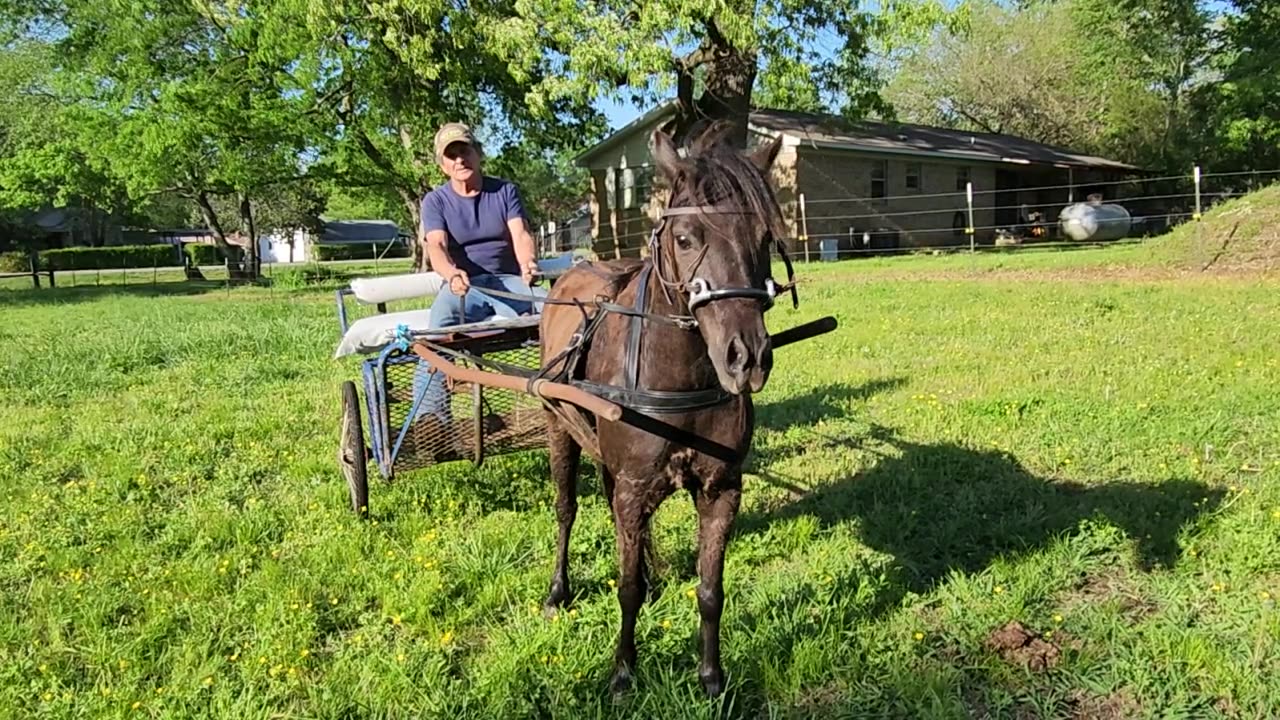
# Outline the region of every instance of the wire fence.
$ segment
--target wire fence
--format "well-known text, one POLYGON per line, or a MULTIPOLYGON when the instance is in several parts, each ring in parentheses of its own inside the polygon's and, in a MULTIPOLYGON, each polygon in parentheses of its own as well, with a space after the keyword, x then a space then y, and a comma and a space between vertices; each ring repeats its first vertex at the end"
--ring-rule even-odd
MULTIPOLYGON (((1196 167, 1187 175, 993 189, 975 187, 971 180, 963 191, 901 194, 874 198, 850 192, 840 181, 816 166, 803 166, 825 177, 837 195, 809 199, 802 194, 780 204, 792 224, 792 235, 784 240, 794 260, 804 262, 897 253, 1040 249, 1137 242, 1161 234, 1185 222, 1199 220, 1207 209, 1280 180, 1280 170, 1207 173, 1196 167), (1096 237, 1067 233, 1061 212, 1072 207, 1099 207, 1099 203, 1074 196, 1081 189, 1112 188, 1101 204, 1126 208, 1113 221, 1112 233, 1096 237), (1001 194, 1036 195, 1027 202, 1000 202, 1001 194), (1114 231, 1114 222, 1122 225, 1123 232, 1114 231)), ((76 288, 88 286, 147 286, 199 282, 221 286, 227 292, 244 281, 223 265, 128 267, 106 267, 61 270, 34 266, 22 271, 0 273, 0 288, 76 288)), ((338 282, 357 276, 377 276, 413 272, 412 259, 377 257, 366 259, 262 263, 261 275, 252 282, 274 289, 291 289, 338 282)), ((630 218, 624 227, 640 226, 636 230, 612 235, 603 216, 591 245, 598 257, 645 257, 654 222, 649 215, 630 218)), ((556 254, 570 248, 552 247, 553 243, 538 246, 556 254)), ((1102 217, 1097 226, 1108 224, 1102 217)))
MULTIPOLYGON (((1206 210, 1280 180, 1280 169, 1213 173, 1194 167, 1188 174, 1109 180, 1081 179, 1077 182, 982 189, 969 179, 961 190, 946 192, 911 192, 893 195, 850 192, 842 182, 854 179, 834 177, 816 163, 797 162, 798 173, 814 172, 824 183, 805 183, 822 197, 807 197, 804 192, 780 203, 792 232, 787 244, 802 260, 829 259, 880 253, 991 248, 1011 249, 1075 246, 1088 242, 1156 237, 1189 220, 1198 220, 1206 210)), ((643 255, 654 224, 656 207, 648 207, 645 213, 620 221, 602 216, 594 248, 599 255, 621 257, 643 255)))

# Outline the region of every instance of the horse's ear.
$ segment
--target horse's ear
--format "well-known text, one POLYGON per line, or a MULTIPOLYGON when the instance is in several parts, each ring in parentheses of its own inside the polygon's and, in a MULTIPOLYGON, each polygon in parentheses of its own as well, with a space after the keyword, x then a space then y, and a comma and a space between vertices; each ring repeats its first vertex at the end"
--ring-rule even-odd
POLYGON ((673 183, 679 174, 681 169, 682 163, 671 137, 660 129, 654 131, 651 138, 652 154, 657 169, 667 180, 673 183))
POLYGON ((727 141, 736 128, 733 122, 726 120, 709 121, 704 119, 696 122, 689 132, 689 137, 694 138, 689 152, 703 153, 727 141))
POLYGON ((750 155, 750 159, 753 164, 762 174, 767 174, 770 170, 778 155, 783 143, 783 136, 780 134, 773 138, 770 142, 760 147, 750 155))

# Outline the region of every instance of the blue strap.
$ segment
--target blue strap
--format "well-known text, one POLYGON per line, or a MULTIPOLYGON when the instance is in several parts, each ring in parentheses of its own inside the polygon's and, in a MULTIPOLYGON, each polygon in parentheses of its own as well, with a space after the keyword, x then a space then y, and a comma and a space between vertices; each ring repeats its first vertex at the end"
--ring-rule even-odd
POLYGON ((411 339, 409 328, 407 324, 402 323, 397 325, 395 332, 395 337, 394 346, 402 352, 407 352, 409 348, 411 339))

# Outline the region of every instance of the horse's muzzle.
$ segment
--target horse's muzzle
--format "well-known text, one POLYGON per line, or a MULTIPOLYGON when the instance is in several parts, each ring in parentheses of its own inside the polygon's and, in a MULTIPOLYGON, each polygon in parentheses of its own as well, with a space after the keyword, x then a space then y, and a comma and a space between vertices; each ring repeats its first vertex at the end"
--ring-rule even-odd
POLYGON ((721 384, 726 390, 735 394, 740 394, 748 390, 752 393, 759 392, 765 385, 772 367, 772 350, 769 338, 766 333, 746 331, 733 336, 726 345, 722 362, 715 363, 721 384))

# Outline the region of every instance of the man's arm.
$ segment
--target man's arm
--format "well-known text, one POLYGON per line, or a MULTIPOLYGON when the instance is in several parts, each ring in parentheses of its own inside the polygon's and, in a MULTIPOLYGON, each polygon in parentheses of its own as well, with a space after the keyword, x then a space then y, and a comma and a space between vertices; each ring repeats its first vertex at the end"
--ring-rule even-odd
POLYGON ((521 267, 523 279, 528 283, 532 280, 533 271, 536 270, 536 242, 530 234, 522 217, 517 217, 508 220, 508 225, 513 241, 517 261, 521 267))
POLYGON ((466 274, 458 268, 449 255, 444 219, 440 210, 429 198, 424 198, 422 206, 422 223, 424 248, 432 269, 441 276, 454 293, 460 295, 464 294, 469 289, 469 279, 466 274))
POLYGON ((425 247, 432 269, 438 273, 447 280, 458 269, 449 256, 447 248, 447 236, 444 230, 431 230, 425 233, 424 241, 425 247))
POLYGON ((531 283, 533 274, 536 269, 537 250, 535 242, 527 227, 523 206, 517 187, 513 184, 509 184, 507 195, 507 223, 513 242, 516 259, 521 268, 523 280, 527 283, 531 283))

